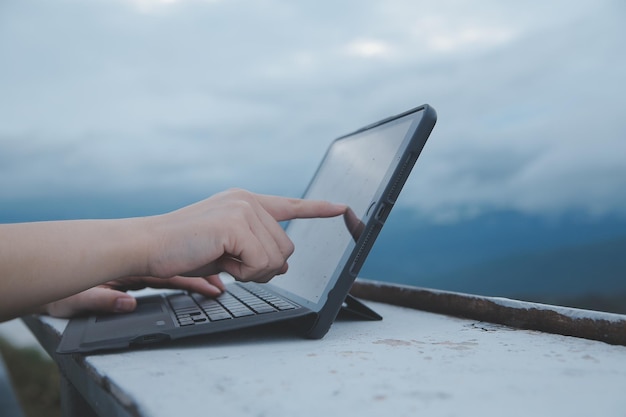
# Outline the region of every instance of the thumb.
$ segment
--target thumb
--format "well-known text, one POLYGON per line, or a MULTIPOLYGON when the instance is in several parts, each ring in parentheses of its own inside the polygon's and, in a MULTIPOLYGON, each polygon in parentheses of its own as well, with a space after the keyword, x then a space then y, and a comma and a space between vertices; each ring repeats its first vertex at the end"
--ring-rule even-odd
POLYGON ((45 307, 45 311, 52 316, 66 318, 91 312, 97 312, 120 313, 133 311, 136 307, 136 300, 131 295, 110 288, 102 287, 93 287, 82 292, 58 301, 49 304, 45 307))

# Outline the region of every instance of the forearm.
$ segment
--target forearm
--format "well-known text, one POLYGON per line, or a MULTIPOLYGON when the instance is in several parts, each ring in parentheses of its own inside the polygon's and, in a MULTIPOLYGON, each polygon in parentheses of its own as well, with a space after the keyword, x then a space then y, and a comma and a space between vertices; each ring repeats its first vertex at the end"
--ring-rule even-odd
POLYGON ((141 275, 146 272, 146 263, 148 238, 145 219, 138 219, 65 221, 0 225, 0 320, 5 320, 12 317, 35 310, 37 306, 65 297, 110 280, 126 276, 141 275))

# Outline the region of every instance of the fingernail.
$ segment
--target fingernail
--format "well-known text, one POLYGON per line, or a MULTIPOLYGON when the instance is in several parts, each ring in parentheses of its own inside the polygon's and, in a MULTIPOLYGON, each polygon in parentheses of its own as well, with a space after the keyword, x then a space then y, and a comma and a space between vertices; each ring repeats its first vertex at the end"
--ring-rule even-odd
POLYGON ((208 286, 204 288, 199 288, 194 291, 202 294, 209 297, 213 297, 216 296, 221 295, 221 291, 214 287, 208 287, 208 286))
POLYGON ((130 312, 134 310, 135 305, 134 300, 126 297, 121 297, 116 299, 114 309, 115 312, 130 312))

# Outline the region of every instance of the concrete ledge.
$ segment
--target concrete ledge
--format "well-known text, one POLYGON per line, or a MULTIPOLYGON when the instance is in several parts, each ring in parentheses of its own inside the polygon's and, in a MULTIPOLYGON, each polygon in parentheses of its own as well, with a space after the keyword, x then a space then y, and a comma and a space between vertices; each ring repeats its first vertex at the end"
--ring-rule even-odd
POLYGON ((601 341, 611 344, 626 345, 626 315, 616 314, 513 300, 499 297, 488 297, 408 286, 362 279, 358 279, 353 285, 351 294, 359 298, 426 311, 505 325, 521 329, 536 330, 544 332, 601 341))
MULTIPOLYGON (((359 281, 352 292, 362 296, 389 298, 389 303, 370 301, 366 304, 385 318, 381 321, 353 321, 348 315, 337 321, 322 340, 299 339, 289 326, 258 327, 107 354, 53 356, 63 374, 64 388, 68 391, 62 398, 65 416, 163 417, 205 414, 243 416, 258 415, 316 417, 321 415, 354 414, 364 417, 425 415, 432 416, 472 415, 500 417, 504 412, 518 416, 623 416, 626 405, 622 384, 626 377, 626 347, 545 332, 514 329, 513 325, 530 328, 538 326, 533 320, 588 319, 594 323, 607 322, 620 327, 623 316, 459 294, 452 294, 396 285, 359 281), (456 315, 479 315, 479 321, 451 316, 456 315), (429 301, 441 314, 424 311, 429 301), (509 319, 497 320, 498 311, 511 315, 509 319), (487 322, 506 322, 510 325, 492 324, 487 322)), ((53 352, 68 321, 44 316, 28 316, 23 319, 47 351, 53 352)))

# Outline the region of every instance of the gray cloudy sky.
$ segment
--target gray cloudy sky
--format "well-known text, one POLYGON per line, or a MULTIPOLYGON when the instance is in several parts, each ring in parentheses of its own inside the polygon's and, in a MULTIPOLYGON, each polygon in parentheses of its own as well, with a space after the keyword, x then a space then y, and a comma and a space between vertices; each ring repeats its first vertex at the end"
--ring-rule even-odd
POLYGON ((412 0, 358 1, 155 1, 145 0, 55 1, 3 0, 0 7, 0 202, 63 193, 129 192, 149 188, 206 195, 231 186, 247 187, 255 191, 299 195, 331 139, 371 122, 426 102, 436 107, 439 121, 401 201, 433 220, 447 221, 492 210, 508 209, 551 215, 574 210, 595 214, 626 213, 626 54, 624 49, 626 8, 624 1, 420 1, 412 0))

